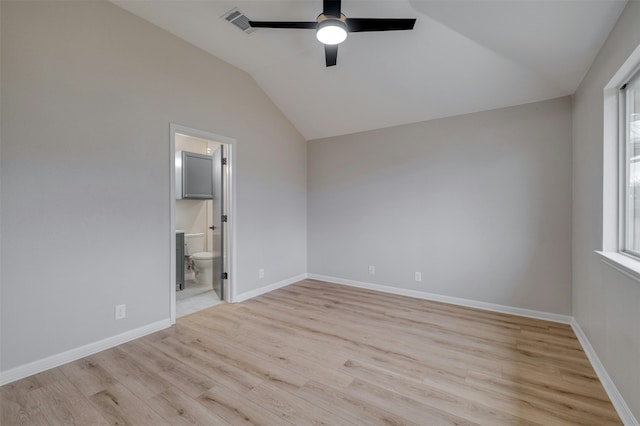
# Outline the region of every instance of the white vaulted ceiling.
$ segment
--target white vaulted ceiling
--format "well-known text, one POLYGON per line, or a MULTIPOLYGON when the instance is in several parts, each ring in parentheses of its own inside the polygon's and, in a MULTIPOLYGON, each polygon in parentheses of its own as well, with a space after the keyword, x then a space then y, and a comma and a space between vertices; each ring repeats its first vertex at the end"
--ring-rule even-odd
POLYGON ((347 17, 396 18, 417 18, 414 31, 367 33, 352 33, 339 47, 337 67, 325 68, 323 47, 316 39, 314 30, 281 30, 261 29, 247 35, 220 17, 236 6, 253 20, 287 20, 314 21, 322 8, 322 0, 199 1, 179 0, 160 1, 114 0, 117 5, 153 23, 250 74, 306 139, 314 139, 543 100, 574 93, 624 7, 627 0, 449 0, 445 1, 401 0, 342 0, 342 11, 347 17))

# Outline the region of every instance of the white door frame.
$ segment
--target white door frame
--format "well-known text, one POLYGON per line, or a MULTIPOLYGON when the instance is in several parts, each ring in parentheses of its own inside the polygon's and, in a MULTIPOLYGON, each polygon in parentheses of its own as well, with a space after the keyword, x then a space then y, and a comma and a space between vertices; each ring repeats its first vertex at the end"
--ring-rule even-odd
POLYGON ((225 208, 228 219, 225 230, 225 235, 228 251, 224 265, 224 269, 228 274, 228 278, 224 284, 224 301, 232 302, 235 295, 236 255, 235 234, 236 236, 235 179, 236 162, 235 155, 236 140, 229 137, 176 124, 170 122, 170 142, 169 151, 170 165, 170 228, 169 232, 170 248, 170 321, 172 325, 176 323, 176 239, 175 235, 176 219, 176 211, 175 148, 175 134, 177 133, 208 140, 222 143, 225 147, 224 155, 227 160, 225 179, 225 208))

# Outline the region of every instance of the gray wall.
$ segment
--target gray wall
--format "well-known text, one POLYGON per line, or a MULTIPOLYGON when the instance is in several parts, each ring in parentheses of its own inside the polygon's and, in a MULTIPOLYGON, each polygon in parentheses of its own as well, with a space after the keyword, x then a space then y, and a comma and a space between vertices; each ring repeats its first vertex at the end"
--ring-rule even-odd
POLYGON ((562 314, 571 314, 571 105, 569 97, 555 100, 313 141, 308 145, 308 249, 310 273, 562 314), (422 271, 422 282, 414 281, 414 271, 422 271), (368 275, 368 264, 377 267, 375 276, 368 275))
POLYGON ((170 317, 170 276, 169 123, 172 122, 237 138, 237 291, 241 293, 306 272, 306 142, 247 74, 107 2, 2 2, 1 47, 1 142, 2 219, 1 228, 1 370, 5 370, 170 317), (114 322, 115 304, 127 303, 127 319, 114 322), (266 278, 258 281, 257 268, 265 268, 266 278))
POLYGON ((584 331, 610 376, 638 420, 640 417, 640 283, 625 276, 601 262, 599 256, 593 251, 602 249, 603 139, 603 89, 640 42, 640 1, 630 1, 574 96, 573 125, 573 282, 572 288, 574 316, 584 331))

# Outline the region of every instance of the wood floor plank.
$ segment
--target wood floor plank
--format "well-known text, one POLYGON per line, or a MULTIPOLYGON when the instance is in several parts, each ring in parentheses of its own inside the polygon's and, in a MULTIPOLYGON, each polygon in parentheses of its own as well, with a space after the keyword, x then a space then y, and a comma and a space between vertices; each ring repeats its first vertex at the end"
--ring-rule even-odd
POLYGON ((304 384, 307 380, 303 375, 266 362, 256 355, 245 350, 240 350, 223 343, 221 339, 216 340, 199 333, 188 327, 184 326, 182 330, 181 341, 189 346, 199 348, 203 351, 207 351, 225 362, 237 368, 250 372, 263 380, 271 381, 295 389, 304 384))
POLYGON ((501 394, 507 396, 515 394, 524 399, 530 404, 537 407, 556 418, 570 423, 574 422, 585 425, 604 425, 615 424, 619 420, 617 415, 611 412, 608 404, 603 404, 598 399, 581 396, 576 393, 567 393, 558 391, 550 392, 548 387, 525 384, 516 381, 500 379, 484 375, 482 373, 470 372, 467 379, 468 383, 475 385, 491 394, 501 394))
MULTIPOLYGON (((355 325, 347 326, 341 324, 352 320, 347 316, 341 317, 335 314, 331 320, 313 316, 313 312, 309 312, 303 317, 297 316, 283 307, 276 312, 265 311, 264 315, 274 317, 282 324, 288 325, 314 337, 323 339, 324 343, 330 345, 340 345, 352 356, 351 352, 368 355, 379 360, 386 359, 395 364, 395 368, 404 368, 407 374, 425 374, 434 368, 448 369, 452 366, 451 358, 459 359, 465 370, 471 363, 478 369, 487 373, 500 374, 500 364, 492 357, 478 357, 477 353, 458 354, 450 348, 446 348, 424 340, 420 346, 412 345, 407 339, 396 338, 393 332, 385 329, 384 324, 378 323, 371 324, 369 332, 362 326, 355 325), (355 335, 359 336, 357 340, 351 338, 355 335)), ((253 309, 261 309, 254 306, 253 309)))
POLYGON ((40 409, 49 422, 53 424, 76 425, 108 425, 107 421, 100 413, 80 391, 71 383, 65 380, 61 380, 34 390, 29 393, 29 398, 33 400, 34 404, 38 404, 40 409))
POLYGON ((223 386, 215 386, 208 391, 202 394, 198 399, 201 403, 209 409, 222 417, 231 424, 236 425, 294 425, 285 419, 284 413, 280 413, 279 407, 271 407, 270 411, 264 408, 252 400, 223 386), (273 414, 274 410, 277 414, 273 414))
POLYGON ((299 426, 306 425, 351 425, 351 423, 330 410, 327 410, 307 401, 299 396, 292 394, 289 390, 281 389, 274 385, 269 383, 263 383, 251 391, 248 395, 249 398, 268 410, 275 408, 276 412, 284 419, 291 423, 299 426))
POLYGON ((10 392, 4 389, 0 389, 0 425, 50 425, 41 409, 39 405, 28 399, 23 387, 23 389, 10 392))
POLYGON ((571 328, 567 325, 309 280, 306 280, 238 304, 223 304, 180 319, 176 326, 0 388, 0 423, 11 425, 83 424, 154 425, 169 424, 370 425, 480 424, 485 425, 617 425, 622 424, 571 328))
POLYGON ((151 426, 171 425, 168 421, 159 416, 153 409, 128 390, 122 385, 118 383, 91 396, 89 398, 94 405, 107 420, 111 425, 118 426, 130 425, 151 426))
POLYGON ((367 381, 356 379, 352 383, 347 390, 349 394, 367 402, 368 405, 374 405, 408 419, 415 419, 424 424, 451 425, 477 425, 478 423, 466 420, 452 413, 447 413, 433 406, 422 404, 414 399, 373 384, 367 381))
POLYGON ((155 396, 148 401, 150 407, 154 410, 172 425, 218 425, 223 426, 231 424, 213 411, 206 408, 206 406, 175 389, 169 389, 155 396))
MULTIPOLYGON (((405 347, 404 341, 394 340, 393 336, 398 332, 407 335, 411 335, 418 339, 436 340, 439 345, 430 346, 434 350, 456 352, 463 352, 469 363, 469 356, 475 356, 481 351, 492 350, 492 356, 479 359, 487 368, 500 370, 495 360, 496 345, 491 345, 478 339, 474 336, 466 339, 461 339, 459 333, 454 336, 448 336, 446 330, 441 329, 436 332, 419 328, 422 324, 414 322, 399 325, 396 318, 386 314, 375 315, 364 311, 360 312, 356 311, 358 315, 352 318, 348 326, 340 326, 344 319, 345 314, 352 317, 354 312, 351 308, 347 312, 337 311, 333 312, 330 318, 326 318, 326 313, 320 308, 311 308, 306 311, 308 315, 303 319, 312 322, 323 322, 343 331, 342 336, 356 333, 366 336, 372 344, 392 346, 396 348, 405 347), (384 332, 379 334, 380 337, 384 336, 382 341, 377 340, 375 335, 367 336, 366 333, 373 329, 372 325, 384 332), (314 317, 314 313, 319 314, 314 317)), ((411 350, 411 346, 406 347, 411 350)))
POLYGON ((438 407, 448 412, 454 413, 467 421, 483 424, 490 424, 494 422, 505 424, 536 425, 534 423, 484 405, 475 400, 469 400, 454 394, 443 392, 425 385, 420 381, 397 375, 385 370, 353 360, 345 362, 345 367, 354 377, 364 381, 369 381, 379 386, 416 400, 430 407, 438 407))
POLYGON ((0 402, 0 424, 5 425, 19 426, 24 425, 35 426, 44 425, 48 426, 50 425, 44 413, 37 407, 26 409, 13 401, 8 400, 0 402))
POLYGON ((226 344, 239 351, 247 350, 263 358, 263 362, 267 362, 274 365, 278 365, 285 370, 304 374, 301 385, 307 380, 330 381, 334 384, 346 386, 352 381, 350 377, 330 367, 320 358, 316 357, 302 346, 296 346, 290 336, 283 336, 279 339, 275 333, 262 333, 253 331, 251 326, 243 327, 240 333, 235 334, 225 329, 225 321, 217 317, 216 321, 209 321, 190 323, 195 331, 208 333, 225 340, 226 344), (264 351, 264 345, 269 345, 269 351, 264 351), (295 349, 295 356, 291 356, 291 349, 295 349))
POLYGON ((0 425, 49 425, 47 417, 40 406, 40 401, 31 397, 31 393, 35 391, 65 378, 60 369, 52 369, 6 385, 0 388, 0 425))
POLYGON ((172 384, 168 381, 160 376, 154 371, 146 366, 144 362, 140 362, 121 349, 116 347, 111 350, 102 352, 94 355, 94 359, 116 380, 141 399, 147 400, 171 388, 172 384))
MULTIPOLYGON (((511 392, 493 392, 489 389, 466 381, 463 383, 452 381, 437 375, 431 375, 423 380, 423 383, 440 391, 448 393, 452 395, 457 395, 462 398, 475 401, 479 404, 504 412, 528 422, 544 425, 560 425, 581 424, 576 420, 574 423, 568 422, 566 420, 551 413, 542 406, 537 406, 533 404, 524 396, 515 391, 511 392)), ((497 421, 493 424, 505 424, 497 421)))
POLYGON ((310 381, 297 391, 296 394, 316 405, 334 413, 344 418, 357 425, 418 425, 423 424, 420 419, 411 420, 388 411, 376 405, 363 400, 344 390, 325 385, 321 383, 310 381))
POLYGON ((222 384, 231 389, 241 393, 249 391, 264 380, 256 374, 249 372, 227 363, 210 353, 204 349, 191 345, 187 345, 182 341, 173 337, 163 339, 155 345, 158 349, 168 355, 188 365, 197 372, 201 372, 208 375, 217 384, 222 384))
POLYGON ((92 355, 67 364, 60 367, 60 371, 62 371, 69 381, 70 381, 81 391, 83 395, 88 396, 92 395, 118 383, 114 377, 100 364, 96 355, 92 355))
POLYGON ((157 350, 152 344, 147 342, 141 339, 126 343, 120 347, 135 359, 144 360, 145 364, 154 371, 157 376, 171 383, 172 385, 188 395, 194 398, 213 386, 216 383, 207 375, 202 374, 191 369, 184 365, 181 361, 165 355, 163 352, 157 350))

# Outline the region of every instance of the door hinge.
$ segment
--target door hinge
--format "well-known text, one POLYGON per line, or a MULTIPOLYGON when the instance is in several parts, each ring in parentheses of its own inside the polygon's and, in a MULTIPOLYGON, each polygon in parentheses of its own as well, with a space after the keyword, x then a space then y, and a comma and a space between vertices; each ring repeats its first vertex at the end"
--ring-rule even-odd
POLYGON ((228 219, 227 215, 222 215, 221 217, 221 221, 223 222, 227 222, 228 220, 228 219))
POLYGON ((228 278, 228 274, 227 272, 223 272, 222 274, 222 278, 223 280, 227 280, 228 278))
POLYGON ((221 159, 222 165, 227 165, 227 158, 223 158, 221 159))

